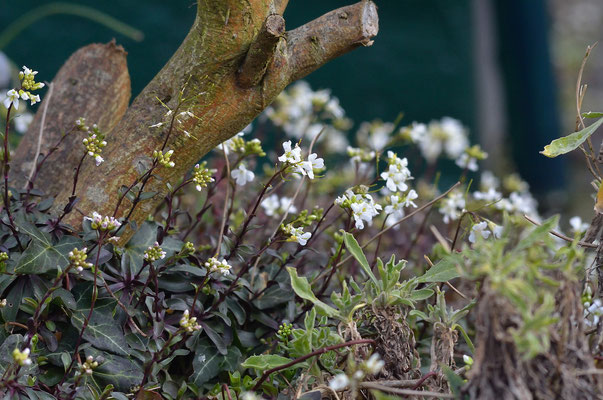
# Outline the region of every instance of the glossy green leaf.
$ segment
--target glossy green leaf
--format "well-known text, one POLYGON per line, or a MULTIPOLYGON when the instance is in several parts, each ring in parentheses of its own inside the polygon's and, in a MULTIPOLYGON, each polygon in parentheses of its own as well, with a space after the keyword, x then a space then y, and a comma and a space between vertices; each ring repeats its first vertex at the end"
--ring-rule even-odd
POLYGON ((197 386, 200 386, 217 376, 221 371, 220 367, 224 358, 217 350, 214 345, 206 341, 204 341, 198 345, 195 350, 195 356, 193 360, 193 368, 194 372, 190 378, 197 386))
POLYGON ((32 224, 25 223, 21 223, 19 229, 23 232, 28 234, 31 238, 29 245, 18 260, 14 271, 19 274, 42 274, 48 271, 58 268, 62 269, 69 264, 68 253, 76 247, 82 247, 82 242, 79 238, 72 236, 64 236, 57 244, 53 245, 49 234, 41 231, 32 224))
POLYGON ((105 360, 94 371, 93 378, 101 388, 111 384, 119 391, 129 392, 131 387, 141 383, 143 376, 143 367, 131 357, 123 357, 99 351, 93 348, 86 349, 86 356, 91 355, 94 357, 101 356, 105 360))
MULTIPOLYGON (((124 335, 119 325, 110 315, 99 312, 95 310, 85 331, 82 337, 96 348, 104 350, 120 355, 129 355, 127 343, 124 335)), ((84 320, 88 313, 84 311, 74 313, 71 319, 72 325, 78 329, 82 328, 84 320)))
POLYGON ((545 146, 544 150, 540 152, 542 154, 548 157, 553 158, 563 154, 565 154, 577 148, 593 134, 600 126, 603 122, 603 117, 591 125, 582 130, 552 141, 549 145, 545 146))

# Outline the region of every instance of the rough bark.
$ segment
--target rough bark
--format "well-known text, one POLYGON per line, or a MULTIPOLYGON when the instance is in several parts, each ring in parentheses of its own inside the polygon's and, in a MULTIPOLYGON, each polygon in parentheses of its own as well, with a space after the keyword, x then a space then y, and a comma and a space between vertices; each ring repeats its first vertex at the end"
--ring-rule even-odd
MULTIPOLYGON (((131 95, 130 82, 124 49, 112 42, 107 44, 92 44, 80 49, 71 56, 61 68, 52 82, 53 88, 53 95, 44 99, 28 130, 17 149, 12 156, 11 185, 17 188, 23 188, 34 167, 36 154, 43 155, 56 145, 64 133, 69 131, 79 117, 85 117, 89 125, 96 124, 104 131, 111 131, 126 111, 131 95), (46 109, 45 123, 42 128, 42 118, 44 109, 46 109)), ((36 188, 40 189, 51 196, 56 196, 73 178, 73 170, 77 165, 82 154, 81 134, 70 134, 63 141, 61 145, 46 161, 47 167, 41 169, 36 179, 36 188)))
MULTIPOLYGON (((169 130, 169 123, 157 129, 149 127, 165 120, 166 106, 178 113, 185 111, 192 113, 195 117, 182 117, 164 149, 174 150, 175 168, 157 168, 144 191, 157 193, 154 197, 139 203, 130 219, 140 223, 162 201, 168 189, 166 183, 176 184, 203 155, 244 128, 290 83, 308 74, 330 60, 357 47, 370 45, 378 30, 378 19, 375 4, 368 0, 338 9, 284 35, 265 57, 270 60, 264 75, 258 84, 246 89, 240 85, 237 74, 266 24, 267 19, 277 11, 282 12, 287 1, 274 2, 263 0, 199 0, 197 18, 187 37, 170 60, 134 101, 118 125, 108 136, 108 144, 103 153, 106 162, 96 168, 92 160, 84 161, 77 193, 80 199, 75 212, 71 213, 65 221, 76 227, 80 226, 83 215, 89 215, 94 211, 107 215, 113 215, 120 186, 131 184, 140 174, 136 167, 151 165, 153 151, 161 149, 169 130)), ((56 205, 61 208, 67 201, 70 194, 68 185, 64 185, 63 190, 57 197, 56 205)), ((116 216, 123 217, 132 205, 125 200, 116 216)), ((124 240, 132 233, 127 231, 120 234, 124 240)))

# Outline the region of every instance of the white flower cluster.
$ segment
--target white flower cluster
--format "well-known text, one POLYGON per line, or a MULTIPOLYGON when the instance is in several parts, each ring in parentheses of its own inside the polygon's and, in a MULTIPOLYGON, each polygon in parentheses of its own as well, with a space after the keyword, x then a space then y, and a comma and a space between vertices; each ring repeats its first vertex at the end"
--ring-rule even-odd
POLYGON ((410 171, 407 167, 409 162, 406 158, 400 159, 397 154, 391 151, 388 151, 387 161, 388 163, 388 170, 382 173, 380 177, 386 181, 386 186, 391 192, 404 191, 408 190, 407 180, 413 179, 410 171))
MULTIPOLYGON (((248 126, 231 138, 220 144, 215 148, 221 153, 225 153, 227 156, 231 151, 234 152, 243 150, 239 148, 237 143, 241 143, 235 139, 242 137, 253 129, 253 125, 249 124, 248 126)), ((259 142, 259 139, 252 139, 255 140, 259 142)))
POLYGON ((301 153, 301 149, 297 143, 292 147, 292 141, 287 141, 282 144, 284 152, 278 159, 280 162, 289 164, 295 167, 295 171, 311 179, 315 179, 314 171, 324 168, 324 160, 318 157, 316 153, 309 154, 307 161, 302 161, 301 153))
POLYGON ((361 123, 356 135, 359 142, 370 149, 377 151, 382 151, 387 146, 390 141, 390 136, 394 130, 395 126, 392 122, 383 122, 380 120, 376 120, 371 122, 365 122, 361 123))
POLYGON ((264 199, 260 204, 264 210, 265 214, 268 216, 272 216, 283 213, 287 211, 290 213, 297 213, 297 208, 291 204, 292 199, 288 197, 284 197, 279 198, 276 194, 272 194, 272 195, 264 199))
POLYGON ((439 209, 440 213, 443 214, 443 219, 444 223, 448 223, 452 221, 457 220, 461 215, 464 209, 466 204, 464 196, 462 192, 458 191, 452 191, 446 198, 442 200, 442 203, 439 209))
MULTIPOLYGON (((80 129, 85 129, 88 133, 88 137, 83 139, 82 142, 86 149, 88 156, 94 157, 96 166, 99 166, 104 160, 100 154, 102 150, 107 144, 97 125, 95 123, 90 131, 87 126, 84 126, 80 129)), ((78 122, 83 121, 81 118, 78 122)))
POLYGON ((285 234, 289 236, 288 241, 296 242, 303 246, 307 244, 307 242, 310 238, 312 236, 310 232, 304 232, 303 228, 299 227, 300 228, 295 228, 292 224, 288 224, 283 226, 282 230, 285 234))
POLYGON ((79 370, 75 373, 79 375, 80 375, 84 374, 90 376, 93 374, 93 370, 99 366, 99 360, 90 355, 91 356, 88 356, 83 364, 79 364, 78 367, 79 370))
POLYGON ((412 140, 417 143, 423 156, 429 163, 433 163, 444 153, 450 158, 455 160, 461 156, 469 144, 467 131, 458 120, 449 117, 445 117, 438 121, 432 121, 427 125, 415 123, 411 126, 409 134, 412 140))
POLYGON ((200 329, 201 329, 201 327, 197 322, 197 318, 195 317, 190 317, 190 315, 189 310, 185 310, 181 319, 180 320, 180 325, 186 332, 191 333, 200 329))
POLYGON ((77 272, 81 272, 85 269, 90 268, 94 265, 92 263, 86 262, 87 256, 87 248, 85 247, 80 250, 76 248, 69 252, 68 255, 71 265, 76 268, 77 272))
POLYGON ((113 217, 99 215, 101 214, 95 211, 92 213, 92 217, 84 217, 84 220, 88 220, 91 221, 91 227, 93 230, 104 231, 111 231, 120 227, 121 223, 113 217))
POLYGON ((17 348, 15 348, 12 353, 12 356, 15 362, 20 366, 28 366, 32 364, 32 359, 31 361, 30 354, 31 350, 28 348, 26 348, 21 351, 17 348))
POLYGON ((312 139, 323 130, 328 130, 321 137, 327 137, 329 141, 337 142, 334 148, 345 149, 347 142, 345 135, 340 128, 346 129, 350 124, 345 118, 345 113, 336 97, 332 97, 329 90, 312 91, 308 83, 301 81, 279 95, 271 107, 267 108, 265 114, 275 125, 282 128, 288 136, 298 139, 304 137, 312 139), (328 120, 331 124, 325 124, 328 120))
POLYGON ((19 90, 11 89, 6 93, 6 97, 3 102, 7 109, 12 105, 17 111, 19 107, 19 99, 26 101, 30 100, 32 106, 41 101, 39 95, 35 95, 30 92, 43 88, 46 84, 39 82, 35 82, 35 75, 39 73, 30 69, 25 66, 22 66, 23 71, 19 71, 19 78, 21 82, 21 87, 19 90))
POLYGON ((159 164, 167 168, 172 168, 176 165, 175 164, 171 159, 172 154, 173 156, 174 150, 169 150, 164 153, 162 151, 158 150, 154 150, 153 153, 153 158, 156 159, 159 164))
POLYGON ((231 265, 229 265, 225 259, 219 260, 215 257, 211 257, 206 261, 204 265, 208 269, 209 273, 217 272, 225 276, 230 274, 231 265))
POLYGON ((143 256, 146 261, 150 263, 160 259, 164 259, 166 255, 166 252, 160 247, 158 242, 154 242, 153 246, 149 246, 145 251, 143 256))
POLYGON ((480 191, 473 192, 472 194, 475 199, 490 202, 495 202, 494 207, 498 209, 513 213, 525 214, 535 218, 539 217, 537 209, 538 204, 529 191, 528 184, 515 175, 510 175, 506 180, 506 190, 511 192, 507 199, 503 196, 500 190, 500 182, 490 171, 485 171, 481 177, 480 191))
POLYGON ((355 227, 358 229, 364 229, 364 222, 366 222, 370 225, 374 217, 376 217, 382 209, 382 206, 374 202, 372 196, 366 192, 365 187, 360 189, 365 193, 357 194, 351 189, 346 190, 343 196, 338 197, 335 201, 335 204, 343 208, 350 208, 355 222, 355 227))

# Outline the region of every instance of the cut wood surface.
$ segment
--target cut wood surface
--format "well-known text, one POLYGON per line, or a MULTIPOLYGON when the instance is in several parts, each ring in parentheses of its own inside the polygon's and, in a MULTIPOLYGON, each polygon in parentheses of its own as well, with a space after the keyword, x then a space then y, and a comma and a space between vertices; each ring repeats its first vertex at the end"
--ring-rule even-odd
MULTIPOLYGON (((61 68, 52 82, 53 88, 52 95, 45 98, 16 151, 12 154, 11 167, 11 186, 23 189, 34 167, 34 159, 37 153, 44 155, 57 144, 63 134, 70 131, 74 127, 76 119, 85 116, 89 125, 96 123, 104 131, 110 131, 126 112, 131 95, 130 80, 126 60, 126 53, 122 47, 113 42, 106 44, 92 44, 80 49, 71 56, 61 68), (43 109, 46 109, 43 128, 42 123, 43 109)), ((69 185, 73 178, 74 170, 83 154, 82 133, 73 133, 66 137, 59 148, 50 156, 36 178, 35 187, 54 197, 69 185)))

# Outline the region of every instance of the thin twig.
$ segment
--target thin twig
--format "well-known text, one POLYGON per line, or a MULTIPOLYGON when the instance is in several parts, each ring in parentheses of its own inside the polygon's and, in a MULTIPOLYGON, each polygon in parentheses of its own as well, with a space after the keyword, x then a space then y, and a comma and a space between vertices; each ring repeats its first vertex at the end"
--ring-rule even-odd
POLYGON ((272 373, 280 371, 288 368, 304 361, 312 357, 321 355, 327 352, 335 350, 340 348, 354 346, 352 345, 366 344, 370 344, 374 345, 375 341, 371 339, 359 339, 361 340, 356 340, 325 347, 322 348, 300 357, 290 362, 270 369, 265 371, 264 372, 258 381, 254 386, 252 390, 255 391, 259 390, 259 389, 263 383, 272 373))
MULTIPOLYGON (((575 240, 565 235, 555 231, 551 230, 550 229, 549 233, 568 242, 572 242, 575 240)), ((592 248, 596 248, 599 246, 594 244, 581 241, 578 241, 578 244, 583 247, 592 248)), ((536 221, 528 216, 524 214, 524 218, 533 224, 537 226, 541 226, 541 224, 536 221)))
POLYGON ((45 97, 44 105, 38 137, 35 155, 34 154, 32 167, 26 181, 24 182, 23 189, 26 188, 33 175, 36 170, 37 164, 37 160, 39 156, 40 152, 44 129, 46 116, 49 103, 53 93, 53 84, 52 82, 48 84, 48 91, 45 97))
POLYGON ((223 212, 220 230, 219 229, 218 242, 216 248, 215 257, 218 258, 220 254, 220 250, 223 238, 226 221, 228 213, 228 201, 230 200, 231 190, 231 184, 230 177, 231 173, 229 160, 226 151, 226 146, 224 143, 222 147, 225 161, 226 175, 227 179, 226 183, 227 189, 223 208, 223 212))
POLYGON ((455 399, 455 396, 451 394, 434 392, 430 391, 424 391, 408 389, 402 389, 391 387, 386 386, 372 382, 364 382, 360 383, 361 387, 369 389, 374 389, 389 393, 410 396, 431 397, 455 399))

